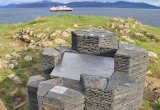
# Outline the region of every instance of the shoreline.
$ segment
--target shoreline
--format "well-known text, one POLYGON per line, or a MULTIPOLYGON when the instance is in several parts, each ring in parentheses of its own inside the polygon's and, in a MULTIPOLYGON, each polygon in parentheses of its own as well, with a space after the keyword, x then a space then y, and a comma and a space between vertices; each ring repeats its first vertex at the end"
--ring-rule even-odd
POLYGON ((37 8, 39 9, 33 8, 23 8, 23 11, 18 9, 19 8, 11 9, 0 9, 0 20, 1 18, 0 24, 10 24, 21 23, 31 21, 38 17, 45 17, 58 15, 63 14, 70 14, 82 16, 82 15, 87 16, 95 16, 112 17, 120 17, 125 18, 130 17, 136 19, 144 24, 146 24, 152 26, 160 27, 160 20, 159 22, 160 16, 157 15, 157 13, 160 13, 160 10, 141 9, 126 9, 128 10, 121 8, 122 9, 112 8, 76 8, 71 12, 70 12, 51 13, 48 8, 37 8), (10 16, 7 16, 8 15, 10 16))

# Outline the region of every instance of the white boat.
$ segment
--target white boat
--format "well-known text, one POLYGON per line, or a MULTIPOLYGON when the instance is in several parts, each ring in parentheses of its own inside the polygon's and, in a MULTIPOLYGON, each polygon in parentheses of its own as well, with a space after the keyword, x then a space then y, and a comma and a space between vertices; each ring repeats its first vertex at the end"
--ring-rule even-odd
POLYGON ((50 11, 53 12, 68 11, 73 11, 73 8, 72 8, 65 6, 60 6, 54 7, 54 5, 51 9, 50 7, 50 11))

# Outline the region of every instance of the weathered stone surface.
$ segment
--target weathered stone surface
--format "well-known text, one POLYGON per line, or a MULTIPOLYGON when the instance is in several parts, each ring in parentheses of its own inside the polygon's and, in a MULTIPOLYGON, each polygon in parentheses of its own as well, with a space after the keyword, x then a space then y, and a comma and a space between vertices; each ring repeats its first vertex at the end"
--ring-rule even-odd
POLYGON ((48 81, 43 81, 39 83, 38 92, 37 93, 38 97, 42 97, 46 95, 49 90, 50 90, 55 86, 60 84, 62 80, 62 78, 53 78, 55 79, 46 80, 48 81))
POLYGON ((126 41, 130 43, 135 43, 135 41, 129 37, 127 36, 121 36, 121 38, 122 38, 126 41))
POLYGON ((58 31, 53 32, 50 36, 51 39, 55 39, 56 37, 61 35, 62 31, 60 30, 56 30, 58 31))
POLYGON ((112 74, 114 70, 114 59, 112 58, 98 56, 86 55, 82 54, 70 53, 66 52, 63 57, 62 59, 62 63, 58 64, 52 72, 51 75, 51 77, 60 77, 67 78, 80 81, 80 76, 81 74, 96 75, 104 77, 110 77, 112 74))
MULTIPOLYGON (((52 79, 45 81, 41 82, 41 78, 32 78, 35 80, 29 80, 31 86, 28 86, 28 89, 30 105, 34 110, 37 110, 37 105, 39 108, 39 110, 99 110, 133 110, 138 109, 141 105, 143 95, 145 78, 147 70, 147 57, 148 53, 144 50, 134 46, 128 45, 119 45, 119 50, 114 34, 110 32, 102 30, 83 30, 81 31, 76 31, 72 32, 72 48, 76 51, 73 51, 70 47, 66 47, 62 46, 54 48, 48 48, 43 50, 43 63, 46 70, 53 70, 51 74, 52 79), (38 94, 38 101, 36 98, 38 94), (39 87, 36 86, 39 85, 39 87), (38 93, 37 92, 38 88, 38 93)), ((155 88, 154 91, 159 97, 159 89, 155 88)), ((158 101, 160 98, 156 97, 158 101)), ((127 27, 127 25, 124 26, 127 27)))
POLYGON ((77 28, 80 26, 78 24, 74 24, 74 27, 77 28))
POLYGON ((139 69, 139 72, 146 72, 147 70, 147 65, 146 67, 147 61, 147 51, 146 51, 143 49, 138 48, 138 47, 126 45, 124 44, 119 46, 121 47, 120 48, 115 55, 115 71, 122 72, 128 72, 128 74, 132 74, 131 75, 138 71, 139 69))
POLYGON ((13 79, 15 76, 15 74, 11 74, 7 76, 9 79, 13 79))
POLYGON ((81 92, 82 88, 80 82, 76 80, 65 78, 63 78, 61 84, 62 85, 65 87, 76 90, 80 92, 81 92))
POLYGON ((39 110, 49 110, 47 109, 51 108, 51 110, 53 110, 53 106, 51 105, 49 106, 44 103, 48 103, 46 102, 45 101, 45 97, 47 94, 54 86, 59 85, 61 85, 58 83, 61 83, 62 79, 63 78, 55 78, 53 79, 52 79, 45 81, 40 82, 37 94, 38 102, 39 110))
POLYGON ((65 31, 64 32, 63 31, 61 35, 64 37, 70 37, 71 35, 69 32, 65 31))
POLYGON ((11 74, 7 76, 9 79, 13 81, 17 84, 21 84, 22 82, 22 81, 19 76, 16 76, 15 74, 11 74))
POLYGON ((57 38, 54 40, 56 44, 60 45, 60 46, 65 44, 67 42, 65 40, 60 38, 57 38))
POLYGON ((32 56, 28 55, 27 54, 24 58, 25 61, 32 61, 32 56))
POLYGON ((67 46, 59 46, 54 48, 57 50, 62 54, 64 54, 66 52, 71 52, 76 53, 76 51, 74 51, 71 47, 67 46))
POLYGON ((19 76, 15 76, 13 79, 13 81, 17 84, 21 84, 22 82, 22 81, 19 76))
POLYGON ((9 66, 8 64, 9 68, 14 69, 18 68, 19 66, 19 64, 17 60, 11 60, 9 66))
POLYGON ((159 58, 157 54, 153 52, 149 51, 148 54, 149 57, 154 59, 158 59, 159 58))
POLYGON ((5 68, 9 65, 6 65, 10 62, 3 60, 0 59, 0 69, 5 68))
POLYGON ((30 108, 32 110, 38 110, 38 106, 37 93, 39 84, 41 81, 45 81, 47 79, 41 75, 38 75, 30 77, 28 83, 27 82, 28 96, 30 108))
POLYGON ((39 88, 37 93, 38 97, 39 110, 71 110, 84 110, 84 96, 83 94, 76 91, 62 86, 64 86, 63 84, 67 85, 66 83, 67 81, 61 78, 55 78, 53 79, 41 82, 39 85, 39 88))
POLYGON ((28 81, 27 86, 30 87, 37 88, 39 84, 39 82, 46 80, 46 78, 41 75, 37 75, 35 76, 31 76, 28 81))
POLYGON ((15 65, 14 64, 10 64, 7 66, 11 69, 14 69, 15 67, 15 65))
POLYGON ((45 48, 43 49, 42 58, 43 64, 43 68, 45 72, 50 74, 53 69, 58 62, 61 57, 61 53, 55 49, 53 48, 45 48))
POLYGON ((104 90, 107 86, 108 82, 107 78, 103 77, 90 75, 86 75, 82 74, 81 77, 81 82, 83 86, 83 89, 88 89, 86 88, 95 89, 104 90))
POLYGON ((45 37, 46 36, 45 33, 39 33, 37 36, 37 38, 41 39, 45 37))
POLYGON ((114 102, 111 104, 117 104, 115 105, 114 105, 113 110, 117 110, 118 109, 123 110, 127 109, 131 110, 136 109, 139 107, 140 107, 143 96, 144 86, 145 78, 147 70, 147 51, 144 50, 134 46, 126 45, 120 45, 119 49, 115 55, 115 71, 111 78, 109 80, 106 90, 113 90, 114 92, 114 102))
POLYGON ((78 30, 77 31, 73 31, 72 34, 72 46, 73 50, 75 50, 79 53, 90 54, 99 55, 108 56, 112 56, 113 58, 114 54, 118 48, 117 41, 116 43, 116 38, 114 34, 108 31, 104 30, 81 30, 83 31, 78 30))
POLYGON ((26 43, 30 43, 31 41, 30 37, 27 35, 22 35, 21 37, 20 35, 20 40, 21 40, 26 43))
POLYGON ((151 58, 149 58, 149 62, 153 64, 153 65, 157 65, 158 67, 159 63, 158 61, 151 58))
POLYGON ((52 45, 53 43, 51 41, 47 41, 43 40, 40 42, 40 46, 43 48, 46 48, 52 45))
POLYGON ((54 108, 56 110, 84 110, 84 100, 85 96, 81 93, 76 91, 75 90, 60 86, 55 86, 49 91, 48 92, 44 98, 43 101, 44 106, 41 107, 43 108, 39 110, 48 110, 48 108, 54 108), (49 99, 50 99, 50 101, 46 100, 49 99))

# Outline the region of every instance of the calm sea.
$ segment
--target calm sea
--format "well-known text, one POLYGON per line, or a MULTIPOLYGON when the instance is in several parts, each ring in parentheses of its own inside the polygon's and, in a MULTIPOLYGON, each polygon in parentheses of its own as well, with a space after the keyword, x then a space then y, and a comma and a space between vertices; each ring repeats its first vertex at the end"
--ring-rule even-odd
MULTIPOLYGON (((155 26, 160 26, 160 10, 148 9, 126 9, 108 8, 75 8, 74 11, 70 12, 67 12, 67 14, 82 15, 96 15, 100 16, 115 17, 125 17, 123 18, 131 17, 136 19, 145 24, 155 26)), ((55 15, 62 14, 64 13, 53 13, 49 12, 49 8, 32 8, 28 9, 24 8, 19 8, 15 9, 0 9, 0 24, 6 24, 17 23, 29 21, 34 19, 37 17, 51 16, 55 15)))

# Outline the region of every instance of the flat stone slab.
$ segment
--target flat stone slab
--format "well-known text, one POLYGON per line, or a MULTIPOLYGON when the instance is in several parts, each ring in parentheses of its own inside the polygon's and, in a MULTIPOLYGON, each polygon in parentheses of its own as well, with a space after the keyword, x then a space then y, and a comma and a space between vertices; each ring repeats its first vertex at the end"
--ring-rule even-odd
POLYGON ((51 75, 51 77, 59 77, 71 79, 80 81, 80 75, 82 74, 91 75, 95 75, 103 77, 111 77, 114 71, 114 59, 109 57, 104 57, 91 55, 83 54, 72 53, 66 52, 63 57, 62 60, 62 62, 58 64, 52 72, 51 75))

